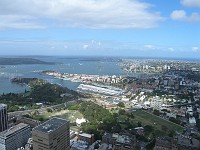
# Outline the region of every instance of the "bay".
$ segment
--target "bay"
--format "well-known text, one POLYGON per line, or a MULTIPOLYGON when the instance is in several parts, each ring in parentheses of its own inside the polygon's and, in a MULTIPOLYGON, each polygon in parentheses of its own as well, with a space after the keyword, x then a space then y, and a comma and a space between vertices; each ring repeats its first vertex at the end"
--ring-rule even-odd
MULTIPOLYGON (((40 57, 36 56, 38 57, 30 57, 40 60, 48 62, 56 62, 56 64, 54 65, 41 64, 27 65, 5 65, 5 67, 0 68, 0 94, 7 93, 20 93, 26 91, 24 90, 29 88, 28 87, 24 85, 14 84, 16 83, 11 83, 10 80, 11 79, 15 77, 28 78, 38 78, 47 80, 51 83, 55 83, 73 90, 77 90, 76 89, 80 83, 68 81, 66 81, 54 78, 43 74, 39 74, 39 72, 46 70, 52 70, 61 72, 65 73, 80 74, 103 75, 128 75, 128 74, 120 69, 119 62, 111 61, 105 61, 103 58, 103 61, 95 61, 95 59, 94 58, 91 62, 90 59, 84 62, 85 57, 74 57, 76 58, 68 57, 48 57, 44 56, 44 57, 40 56, 40 57)), ((130 74, 133 75, 134 77, 134 74, 130 74)))

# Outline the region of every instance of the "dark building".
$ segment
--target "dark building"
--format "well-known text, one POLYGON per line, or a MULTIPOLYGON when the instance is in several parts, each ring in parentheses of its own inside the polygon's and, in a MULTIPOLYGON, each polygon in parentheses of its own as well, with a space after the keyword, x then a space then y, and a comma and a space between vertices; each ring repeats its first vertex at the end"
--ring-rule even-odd
POLYGON ((7 109, 7 105, 3 104, 0 104, 0 132, 4 131, 4 130, 8 129, 8 118, 7 109))
POLYGON ((0 150, 16 150, 21 147, 24 147, 26 144, 28 140, 31 136, 31 129, 29 125, 22 123, 19 124, 8 129, 0 133, 0 150))
POLYGON ((82 133, 78 135, 78 139, 82 141, 84 141, 91 145, 94 141, 94 134, 92 134, 82 133))
POLYGON ((176 142, 173 141, 173 138, 169 137, 157 137, 156 139, 155 146, 153 150, 178 150, 178 148, 176 142))
POLYGON ((113 146, 113 150, 134 150, 135 148, 136 141, 135 136, 133 136, 129 134, 121 133, 123 134, 115 134, 105 133, 102 137, 102 142, 108 144, 112 144, 113 146))

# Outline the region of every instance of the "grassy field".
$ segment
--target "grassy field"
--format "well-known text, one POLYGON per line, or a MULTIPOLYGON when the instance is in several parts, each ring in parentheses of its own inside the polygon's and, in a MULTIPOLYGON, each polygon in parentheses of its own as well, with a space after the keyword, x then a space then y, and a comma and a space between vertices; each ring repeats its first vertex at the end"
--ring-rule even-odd
POLYGON ((142 125, 151 125, 160 130, 162 130, 162 125, 166 126, 168 129, 173 130, 180 132, 184 131, 183 130, 183 127, 169 121, 163 119, 159 117, 144 111, 140 110, 133 112, 134 116, 134 120, 140 122, 142 122, 142 125))
POLYGON ((62 111, 51 112, 47 112, 37 115, 33 116, 34 119, 39 120, 39 118, 43 118, 44 120, 48 120, 50 118, 56 116, 54 117, 59 117, 67 119, 71 122, 75 122, 77 118, 81 119, 83 116, 79 111, 75 110, 60 110, 62 111))

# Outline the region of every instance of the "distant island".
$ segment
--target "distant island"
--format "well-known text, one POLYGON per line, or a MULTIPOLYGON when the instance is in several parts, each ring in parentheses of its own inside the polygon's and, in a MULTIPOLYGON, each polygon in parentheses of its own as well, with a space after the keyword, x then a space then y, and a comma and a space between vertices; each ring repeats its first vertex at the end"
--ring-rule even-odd
POLYGON ((63 57, 58 59, 73 59, 71 60, 76 59, 80 61, 84 61, 95 62, 122 62, 122 59, 121 58, 111 57, 63 57))
POLYGON ((96 58, 81 58, 80 61, 86 61, 99 62, 122 62, 122 59, 118 58, 111 58, 107 57, 109 58, 105 57, 105 58, 98 57, 96 58))
POLYGON ((56 64, 52 62, 47 62, 32 58, 0 58, 0 65, 15 65, 30 64, 56 64))

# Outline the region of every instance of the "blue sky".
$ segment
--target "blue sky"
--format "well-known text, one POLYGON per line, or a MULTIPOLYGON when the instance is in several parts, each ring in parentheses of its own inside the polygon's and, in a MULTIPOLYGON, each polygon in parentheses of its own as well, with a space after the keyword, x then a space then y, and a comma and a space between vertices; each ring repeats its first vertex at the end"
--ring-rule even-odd
POLYGON ((21 0, 16 0, 12 1, 6 0, 0 0, 0 55, 64 55, 68 56, 73 55, 90 55, 113 56, 132 56, 155 57, 183 57, 200 58, 200 0, 55 0, 31 0, 27 1, 21 0))

